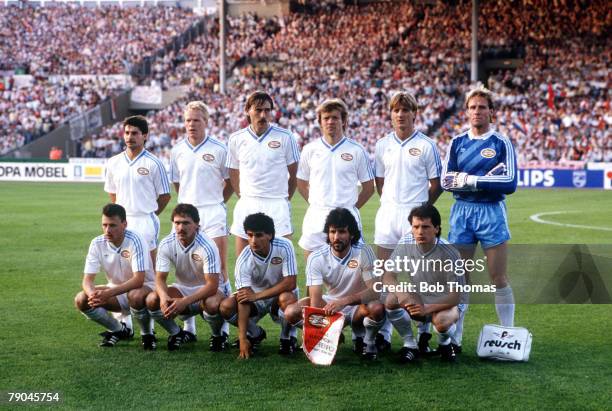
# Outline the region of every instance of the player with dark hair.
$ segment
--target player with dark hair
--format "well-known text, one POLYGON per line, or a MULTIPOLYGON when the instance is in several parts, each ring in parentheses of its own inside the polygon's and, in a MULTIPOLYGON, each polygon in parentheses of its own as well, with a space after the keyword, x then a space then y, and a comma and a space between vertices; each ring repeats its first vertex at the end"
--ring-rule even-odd
POLYGON ((245 112, 249 121, 249 126, 232 134, 229 139, 228 148, 227 166, 232 187, 239 199, 234 208, 233 221, 230 232, 236 236, 236 255, 239 255, 249 242, 243 228, 243 222, 248 215, 261 212, 273 218, 278 236, 290 237, 293 231, 291 224, 290 201, 296 189, 296 174, 299 158, 299 149, 295 138, 291 132, 271 124, 273 105, 272 96, 262 91, 256 91, 247 97, 245 112))
POLYGON ((146 118, 139 116, 133 116, 125 119, 123 123, 126 150, 110 158, 107 163, 104 190, 109 193, 111 202, 119 204, 125 208, 127 215, 128 227, 132 230, 137 232, 146 240, 145 244, 151 253, 152 260, 155 261, 157 242, 159 231, 159 216, 171 199, 169 181, 164 167, 160 160, 145 149, 145 145, 149 130, 146 118))
POLYGON ((284 319, 285 308, 297 300, 298 291, 296 282, 297 268, 295 253, 291 241, 282 237, 275 238, 274 220, 263 213, 254 213, 244 219, 243 227, 248 239, 248 246, 243 249, 236 262, 235 275, 235 285, 237 292, 221 302, 220 310, 224 318, 239 329, 239 342, 240 358, 249 358, 257 347, 266 337, 266 331, 256 324, 267 314, 281 325, 281 332, 279 354, 290 355, 296 351, 296 329, 284 319))
POLYGON ((118 341, 133 338, 133 331, 126 324, 115 319, 109 312, 116 312, 128 317, 131 311, 140 324, 143 346, 146 349, 154 348, 155 343, 148 313, 145 306, 145 296, 155 288, 152 264, 143 239, 139 234, 127 229, 126 212, 122 206, 115 204, 106 204, 102 211, 102 234, 91 241, 85 264, 82 286, 83 290, 75 296, 75 305, 86 317, 98 323, 108 330, 102 334, 103 339, 99 346, 108 347, 115 346, 118 341), (104 285, 95 285, 95 277, 100 270, 104 271, 108 282, 104 285))
POLYGON ((219 303, 228 295, 219 279, 221 269, 219 253, 215 243, 199 229, 200 218, 197 208, 190 204, 178 204, 172 211, 172 222, 175 231, 161 241, 156 266, 156 289, 147 296, 146 303, 152 317, 169 333, 168 350, 178 350, 183 343, 195 341, 196 337, 191 332, 180 329, 173 319, 178 316, 184 319, 200 314, 210 325, 212 332, 210 343, 210 351, 221 351, 226 348, 227 334, 223 334, 222 328, 224 321, 219 312, 219 303), (168 274, 174 265, 176 282, 167 286, 168 274))
POLYGON ((398 286, 398 275, 402 274, 407 277, 403 281, 414 285, 414 292, 394 292, 387 294, 385 301, 387 316, 405 342, 399 352, 399 361, 403 363, 415 362, 420 352, 412 332, 411 319, 425 323, 432 322, 438 335, 439 345, 438 351, 445 361, 454 361, 457 354, 451 340, 456 330, 455 324, 465 307, 463 296, 450 287, 450 283, 465 284, 464 277, 457 274, 452 270, 446 271, 441 263, 460 260, 460 255, 448 242, 441 238, 441 218, 437 209, 432 204, 413 208, 408 218, 411 226, 411 232, 402 238, 390 257, 390 261, 407 259, 421 262, 417 269, 409 272, 393 271, 384 273, 383 282, 388 285, 398 286), (441 287, 444 289, 435 288, 436 291, 423 291, 422 285, 441 287))
MULTIPOLYGON (((494 108, 492 92, 481 86, 472 90, 467 94, 465 104, 470 126, 469 130, 453 138, 449 146, 442 176, 442 185, 445 190, 451 191, 456 201, 451 207, 449 241, 461 248, 461 254, 464 259, 472 259, 476 245, 479 241, 486 257, 491 282, 496 286, 495 299, 496 309, 501 326, 514 326, 514 297, 507 275, 507 242, 510 238, 505 201, 505 196, 514 192, 517 186, 517 171, 515 151, 510 140, 492 128, 494 108)), ((456 344, 460 346, 461 342, 463 317, 459 321, 456 344)))
POLYGON ((310 255, 307 262, 306 273, 309 296, 288 307, 285 313, 286 317, 292 324, 301 325, 302 317, 302 307, 307 306, 322 308, 329 314, 341 311, 345 317, 345 325, 350 325, 353 332, 354 352, 365 359, 373 360, 378 357, 375 337, 385 318, 384 306, 378 301, 378 297, 372 288, 374 255, 370 247, 359 241, 361 236, 356 219, 348 209, 336 208, 331 211, 326 219, 324 228, 328 244, 321 247, 310 255), (323 286, 327 287, 327 294, 323 294, 323 286))

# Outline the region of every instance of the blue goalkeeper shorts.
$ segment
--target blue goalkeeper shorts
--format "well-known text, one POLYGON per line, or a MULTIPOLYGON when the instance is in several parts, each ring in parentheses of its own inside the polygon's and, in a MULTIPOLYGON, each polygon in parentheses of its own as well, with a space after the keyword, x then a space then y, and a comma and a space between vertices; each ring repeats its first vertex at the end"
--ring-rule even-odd
POLYGON ((460 245, 475 244, 480 241, 483 248, 489 248, 503 243, 511 239, 507 218, 506 207, 504 201, 487 203, 483 202, 470 202, 458 200, 451 206, 450 219, 450 229, 448 237, 450 243, 460 245))

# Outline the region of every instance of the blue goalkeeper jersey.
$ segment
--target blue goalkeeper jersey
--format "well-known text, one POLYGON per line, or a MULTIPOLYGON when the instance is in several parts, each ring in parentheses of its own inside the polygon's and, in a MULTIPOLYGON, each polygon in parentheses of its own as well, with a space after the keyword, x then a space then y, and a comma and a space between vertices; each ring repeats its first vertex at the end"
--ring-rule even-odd
POLYGON ((467 131, 453 138, 448 149, 442 177, 448 172, 463 172, 477 177, 476 191, 460 190, 453 190, 454 199, 472 202, 498 202, 503 200, 506 194, 512 194, 517 188, 517 169, 515 152, 511 142, 507 137, 494 130, 491 130, 482 136, 473 136, 471 132, 467 131), (503 174, 495 175, 487 175, 488 172, 500 163, 505 163, 506 170, 503 174))

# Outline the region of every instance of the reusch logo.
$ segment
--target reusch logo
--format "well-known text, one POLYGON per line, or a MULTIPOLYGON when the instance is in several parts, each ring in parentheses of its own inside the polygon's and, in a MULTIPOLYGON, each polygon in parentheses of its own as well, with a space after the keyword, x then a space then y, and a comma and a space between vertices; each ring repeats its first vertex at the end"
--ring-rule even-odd
POLYGON ((484 342, 483 346, 486 347, 492 347, 505 348, 513 350, 517 350, 517 351, 521 349, 521 345, 519 341, 517 339, 513 342, 505 342, 498 340, 488 340, 484 342))

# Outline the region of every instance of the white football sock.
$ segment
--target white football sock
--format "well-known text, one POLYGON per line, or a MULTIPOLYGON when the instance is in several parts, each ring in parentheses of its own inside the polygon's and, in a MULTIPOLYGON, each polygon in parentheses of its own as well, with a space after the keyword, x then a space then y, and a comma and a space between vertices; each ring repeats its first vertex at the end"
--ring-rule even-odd
POLYGON ((365 317, 363 322, 365 329, 365 333, 364 342, 366 345, 366 352, 375 352, 377 351, 375 343, 375 337, 378 332, 385 322, 384 318, 379 321, 376 321, 369 317, 365 317))
POLYGON ((464 304, 465 307, 462 312, 460 309, 459 314, 460 312, 459 318, 456 324, 456 329, 454 334, 452 337, 452 342, 456 345, 461 346, 462 342, 463 331, 464 325, 464 320, 466 312, 468 308, 468 304, 464 304))
POLYGON ((387 317, 392 325, 393 325, 404 342, 404 347, 413 348, 417 348, 417 344, 414 337, 411 325, 411 320, 409 315, 407 311, 402 308, 397 308, 399 309, 387 310, 386 309, 387 317))
POLYGON ((444 332, 440 332, 434 327, 434 328, 438 334, 438 341, 440 345, 447 345, 451 343, 451 337, 454 333, 456 328, 456 326, 454 323, 448 330, 444 332))
POLYGON ((515 309, 514 298, 511 286, 507 285, 506 287, 502 288, 497 288, 495 292, 495 302, 497 314, 501 325, 503 326, 512 327, 514 326, 514 313, 515 309))
POLYGON ((149 311, 145 308, 140 309, 136 309, 130 306, 131 313, 138 323, 141 329, 141 335, 149 335, 153 333, 152 319, 149 314, 149 311))
POLYGON ((169 319, 165 318, 161 310, 150 311, 149 309, 149 313, 152 319, 153 319, 158 323, 171 335, 175 335, 180 332, 180 328, 173 319, 169 319))
POLYGON ((204 311, 203 310, 202 316, 206 322, 208 322, 211 328, 212 336, 221 336, 221 329, 223 325, 224 321, 223 317, 218 313, 215 315, 211 315, 204 311))
POLYGON ((187 331, 195 335, 197 334, 196 323, 196 318, 195 314, 190 316, 181 316, 181 319, 183 319, 183 330, 187 331))
POLYGON ((288 339, 292 336, 296 335, 295 327, 292 325, 285 319, 284 313, 279 307, 278 312, 278 316, 280 321, 281 327, 280 339, 288 339))
POLYGON ((87 318, 96 322, 104 327, 109 331, 114 332, 120 331, 122 328, 122 324, 109 313, 105 308, 101 307, 91 308, 82 312, 83 315, 87 317, 87 318))
POLYGON ((393 325, 391 323, 388 319, 385 319, 385 321, 383 325, 379 331, 378 332, 384 336, 384 338, 387 342, 391 342, 393 329, 393 325))

